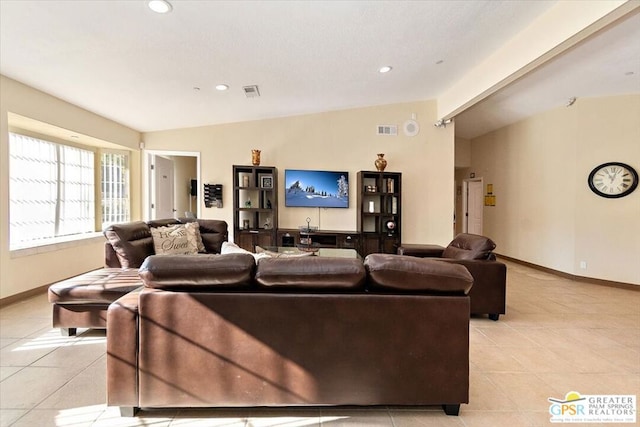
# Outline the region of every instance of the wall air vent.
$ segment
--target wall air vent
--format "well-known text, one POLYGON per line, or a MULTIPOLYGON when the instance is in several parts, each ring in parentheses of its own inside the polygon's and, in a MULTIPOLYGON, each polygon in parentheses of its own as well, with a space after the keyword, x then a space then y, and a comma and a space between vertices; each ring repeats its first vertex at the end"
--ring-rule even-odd
POLYGON ((377 135, 397 136, 397 125, 378 125, 376 129, 377 129, 377 135))
POLYGON ((247 98, 252 98, 259 97, 260 95, 259 90, 257 85, 252 85, 250 86, 245 86, 244 85, 243 90, 247 98))

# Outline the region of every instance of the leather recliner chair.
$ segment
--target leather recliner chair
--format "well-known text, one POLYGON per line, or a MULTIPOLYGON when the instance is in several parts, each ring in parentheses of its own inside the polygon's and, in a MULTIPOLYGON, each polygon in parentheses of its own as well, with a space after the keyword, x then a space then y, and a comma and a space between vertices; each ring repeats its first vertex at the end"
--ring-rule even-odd
POLYGON ((506 265, 497 260, 493 251, 497 245, 491 239, 485 236, 466 233, 460 233, 452 240, 446 248, 439 245, 406 244, 399 247, 397 251, 398 255, 403 255, 427 258, 439 258, 444 261, 464 265, 474 278, 474 285, 469 293, 472 314, 487 314, 491 320, 498 321, 500 314, 506 314, 506 265))

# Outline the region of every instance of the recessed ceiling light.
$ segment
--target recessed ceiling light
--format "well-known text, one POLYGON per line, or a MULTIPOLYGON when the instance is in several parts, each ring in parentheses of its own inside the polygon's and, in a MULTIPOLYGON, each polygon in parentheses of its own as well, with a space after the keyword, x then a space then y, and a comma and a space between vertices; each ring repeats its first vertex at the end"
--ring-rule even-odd
POLYGON ((148 3, 148 7, 154 12, 162 14, 170 12, 172 10, 172 6, 168 1, 164 0, 149 0, 148 3))
POLYGON ((215 89, 219 91, 225 91, 229 89, 229 86, 225 84, 219 84, 215 86, 215 89))
POLYGON ((193 90, 196 91, 200 91, 201 90, 200 87, 195 87, 194 85, 193 90))
POLYGON ((625 73, 626 76, 630 76, 636 74, 632 71, 629 71, 625 73))
POLYGON ((441 60, 437 60, 436 63, 438 65, 442 64, 444 61, 445 60, 439 59, 441 60))
POLYGON ((384 66, 379 69, 380 74, 381 73, 387 73, 391 71, 392 69, 392 67, 390 66, 384 66))

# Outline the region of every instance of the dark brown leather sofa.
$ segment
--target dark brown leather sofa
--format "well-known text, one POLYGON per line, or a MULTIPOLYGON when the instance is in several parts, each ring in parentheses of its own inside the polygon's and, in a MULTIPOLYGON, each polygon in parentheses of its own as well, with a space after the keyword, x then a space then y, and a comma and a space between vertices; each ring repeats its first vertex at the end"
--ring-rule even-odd
POLYGON ((143 285, 138 275, 138 269, 146 257, 155 253, 150 229, 154 227, 197 221, 199 225, 199 230, 207 253, 219 253, 222 243, 228 239, 227 225, 226 221, 181 218, 150 221, 146 222, 140 221, 112 225, 105 229, 105 267, 52 284, 48 290, 48 297, 53 306, 53 327, 60 328, 63 335, 75 335, 77 328, 105 328, 107 308, 114 301, 143 285))
POLYGON ((133 415, 138 408, 189 407, 225 407, 345 405, 442 405, 447 414, 457 415, 461 403, 468 403, 469 375, 469 293, 474 279, 464 266, 405 256, 372 253, 364 260, 320 257, 259 259, 258 264, 249 254, 149 256, 139 270, 145 287, 120 298, 109 307, 107 337, 107 404, 120 407, 123 415, 133 415))
POLYGON ((459 233, 446 248, 438 245, 406 244, 399 247, 397 253, 401 255, 429 258, 437 258, 441 260, 465 266, 474 278, 474 286, 469 293, 472 314, 487 314, 490 319, 497 321, 500 315, 506 313, 506 265, 498 260, 493 252, 497 244, 487 237, 468 233, 459 233))

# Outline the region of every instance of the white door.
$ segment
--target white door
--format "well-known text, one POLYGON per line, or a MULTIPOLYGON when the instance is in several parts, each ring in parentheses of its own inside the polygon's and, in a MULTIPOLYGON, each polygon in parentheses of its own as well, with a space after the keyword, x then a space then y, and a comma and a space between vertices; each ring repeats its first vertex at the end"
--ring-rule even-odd
POLYGON ((151 216, 152 219, 161 219, 172 218, 175 216, 174 197, 174 168, 173 161, 164 157, 158 156, 153 156, 151 163, 151 181, 153 189, 152 193, 153 197, 151 208, 152 215, 151 216))
POLYGON ((475 181, 468 181, 467 186, 467 205, 466 203, 467 210, 465 215, 466 221, 466 233, 482 235, 483 231, 483 208, 484 202, 482 181, 477 180, 475 181))

